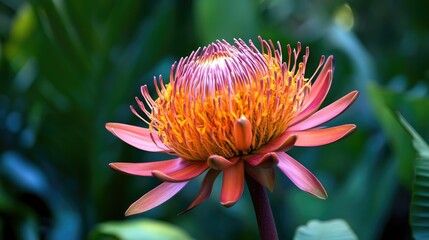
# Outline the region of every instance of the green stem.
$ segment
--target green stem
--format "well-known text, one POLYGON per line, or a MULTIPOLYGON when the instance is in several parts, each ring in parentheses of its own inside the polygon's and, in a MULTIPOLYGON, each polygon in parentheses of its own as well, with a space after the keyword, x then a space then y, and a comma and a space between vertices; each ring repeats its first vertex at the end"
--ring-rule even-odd
POLYGON ((246 180, 248 187, 252 200, 256 216, 259 229, 260 240, 278 240, 278 237, 275 222, 268 197, 264 187, 250 176, 246 174, 246 180))

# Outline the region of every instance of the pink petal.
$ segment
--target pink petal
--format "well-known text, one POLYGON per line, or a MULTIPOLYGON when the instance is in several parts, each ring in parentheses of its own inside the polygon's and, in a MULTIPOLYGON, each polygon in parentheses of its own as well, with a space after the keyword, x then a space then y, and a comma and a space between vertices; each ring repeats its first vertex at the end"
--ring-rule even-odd
POLYGON ((320 92, 325 92, 324 88, 325 90, 326 88, 326 92, 328 91, 330 86, 330 82, 332 81, 333 71, 333 55, 329 56, 323 68, 312 86, 311 90, 308 97, 308 101, 305 103, 308 105, 314 101, 316 99, 320 92))
POLYGON ((168 200, 180 191, 188 182, 172 183, 166 182, 161 184, 144 195, 139 199, 132 204, 127 210, 125 214, 127 216, 136 214, 144 212, 156 207, 168 200))
POLYGON ((300 122, 316 111, 320 106, 324 100, 330 88, 332 80, 333 72, 332 66, 333 58, 332 56, 329 56, 328 60, 312 87, 304 105, 300 108, 302 109, 298 114, 292 121, 289 125, 293 125, 300 122))
POLYGON ((166 152, 170 151, 162 142, 159 138, 156 131, 130 125, 118 123, 107 123, 105 127, 108 130, 123 141, 139 149, 147 151, 156 152, 166 152))
POLYGON ((298 188, 315 196, 322 199, 327 199, 327 194, 321 183, 319 181, 311 172, 298 162, 287 154, 282 152, 277 153, 280 161, 278 166, 281 170, 298 188))
POLYGON ((275 139, 272 140, 260 148, 253 152, 258 153, 264 153, 278 151, 286 151, 293 147, 297 139, 297 136, 288 132, 285 132, 275 139))
POLYGON ((189 165, 181 169, 169 173, 165 173, 161 171, 157 170, 152 171, 152 175, 163 181, 170 182, 180 182, 187 181, 194 178, 198 176, 208 168, 208 167, 206 163, 201 161, 199 162, 193 162, 189 165))
MULTIPOLYGON (((233 162, 221 156, 217 155, 211 155, 207 160, 207 165, 211 168, 217 170, 222 170, 231 167, 236 162, 233 162)), ((236 159, 238 159, 237 157, 236 159)))
POLYGON ((234 122, 233 128, 233 132, 232 132, 234 137, 235 147, 240 151, 245 151, 249 149, 251 145, 252 141, 252 125, 250 121, 244 116, 242 116, 234 122))
POLYGON ((275 167, 278 163, 279 161, 277 156, 276 153, 272 152, 268 153, 255 155, 248 157, 250 158, 246 158, 245 161, 252 166, 256 167, 254 166, 265 168, 271 168, 275 167))
POLYGON ((272 192, 274 187, 275 179, 275 174, 274 168, 270 168, 254 167, 249 165, 245 165, 246 173, 248 174, 254 179, 262 185, 264 186, 272 192))
POLYGON ((299 132, 291 132, 298 135, 295 146, 302 146, 306 147, 326 145, 327 144, 332 143, 346 136, 356 129, 356 125, 352 124, 346 124, 330 128, 314 129, 306 130, 299 132))
POLYGON ((358 95, 358 91, 353 91, 335 102, 329 105, 318 111, 306 119, 289 128, 288 131, 299 131, 312 128, 324 123, 332 119, 340 114, 350 106, 354 102, 358 95))
POLYGON ((227 207, 230 207, 236 203, 240 198, 243 192, 244 186, 244 170, 243 161, 238 161, 233 167, 228 168, 223 171, 223 179, 221 191, 221 198, 220 200, 221 204, 227 207))
POLYGON ((191 164, 189 162, 185 161, 181 158, 177 158, 175 159, 168 160, 162 161, 151 162, 137 163, 128 163, 120 162, 110 163, 109 166, 114 169, 122 172, 134 175, 143 176, 152 176, 152 171, 157 170, 168 173, 182 169, 187 167, 191 164))
POLYGON ((197 196, 187 209, 181 213, 179 214, 183 214, 189 211, 203 202, 208 199, 210 195, 215 181, 220 172, 215 170, 210 169, 205 176, 201 186, 200 191, 197 196))

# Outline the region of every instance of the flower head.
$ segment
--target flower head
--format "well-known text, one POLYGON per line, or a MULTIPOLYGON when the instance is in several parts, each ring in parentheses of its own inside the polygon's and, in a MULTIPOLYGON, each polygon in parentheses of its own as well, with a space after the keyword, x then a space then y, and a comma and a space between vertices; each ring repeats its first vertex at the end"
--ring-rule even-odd
POLYGON ((146 211, 161 204, 176 194, 192 179, 207 171, 199 193, 187 210, 191 209, 207 199, 210 195, 213 184, 219 173, 223 171, 220 203, 226 206, 231 206, 240 199, 243 191, 245 173, 272 191, 274 183, 274 169, 276 165, 299 188, 320 198, 326 199, 327 195, 322 185, 312 173, 285 152, 294 146, 319 146, 334 142, 346 136, 355 129, 355 125, 349 124, 328 128, 319 126, 343 112, 356 99, 358 92, 354 91, 322 109, 319 109, 330 88, 333 72, 333 57, 322 57, 315 73, 309 78, 305 77, 306 64, 310 51, 307 47, 301 61, 299 61, 301 48, 300 42, 295 50, 287 45, 287 62, 283 62, 282 50, 280 44, 276 48, 273 43, 259 38, 262 47, 259 51, 250 40, 248 44, 241 40, 234 40, 234 46, 225 41, 217 41, 202 49, 198 49, 172 66, 169 83, 164 84, 161 76, 154 81, 158 98, 154 100, 150 95, 146 85, 141 88, 144 102, 136 98, 139 107, 146 117, 140 116, 132 106, 131 111, 149 125, 145 128, 116 123, 107 123, 106 128, 119 138, 133 146, 146 151, 172 153, 178 158, 163 161, 136 163, 110 163, 111 168, 127 173, 142 176, 153 176, 164 182, 132 204, 125 214, 129 215, 146 211))

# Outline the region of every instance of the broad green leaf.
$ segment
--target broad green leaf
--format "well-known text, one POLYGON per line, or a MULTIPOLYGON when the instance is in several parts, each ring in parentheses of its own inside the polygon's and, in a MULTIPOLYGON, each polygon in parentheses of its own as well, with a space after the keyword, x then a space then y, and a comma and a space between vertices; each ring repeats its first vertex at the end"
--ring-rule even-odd
POLYGON ((410 218, 410 222, 412 229, 413 235, 415 239, 429 239, 429 146, 422 138, 400 114, 399 116, 399 120, 407 131, 411 134, 413 145, 417 153, 417 159, 415 163, 415 172, 412 195, 410 218))
POLYGON ((356 240, 358 239, 356 235, 347 223, 347 222, 341 219, 333 219, 335 220, 324 221, 312 220, 307 223, 307 225, 298 227, 296 231, 295 235, 293 239, 296 240, 321 240, 325 239, 334 240, 356 240))
POLYGON ((176 226, 160 221, 148 219, 138 219, 136 220, 121 221, 100 223, 90 234, 89 239, 92 240, 108 240, 106 239, 135 240, 143 239, 148 240, 188 240, 192 239, 185 231, 176 226))

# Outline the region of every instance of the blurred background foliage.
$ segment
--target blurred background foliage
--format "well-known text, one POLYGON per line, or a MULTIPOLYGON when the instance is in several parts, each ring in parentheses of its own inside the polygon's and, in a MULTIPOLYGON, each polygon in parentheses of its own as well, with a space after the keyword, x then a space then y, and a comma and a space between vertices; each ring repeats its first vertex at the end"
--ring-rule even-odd
POLYGON ((125 218, 122 214, 132 202, 159 183, 154 179, 123 175, 108 168, 108 162, 121 161, 135 162, 164 159, 169 156, 146 153, 133 148, 120 141, 105 130, 104 123, 112 121, 144 126, 129 110, 135 96, 139 96, 139 87, 145 83, 152 87, 153 76, 161 74, 167 78, 172 63, 199 47, 222 38, 230 41, 234 38, 252 39, 256 43, 258 36, 294 46, 298 40, 311 49, 309 69, 315 69, 321 55, 334 55, 336 59, 334 82, 326 104, 355 89, 360 90, 360 96, 352 107, 331 124, 356 123, 358 127, 355 133, 340 142, 324 147, 292 150, 291 154, 317 175, 328 191, 329 199, 322 201, 300 191, 283 175, 278 173, 274 192, 269 194, 281 239, 291 239, 296 228, 312 219, 326 220, 340 218, 345 220, 360 239, 410 239, 409 214, 415 153, 409 136, 396 119, 396 112, 400 112, 425 140, 429 139, 429 99, 427 94, 429 81, 429 24, 427 20, 428 1, 382 0, 347 1, 337 0, 312 1, 286 0, 218 0, 175 1, 171 0, 149 1, 121 0, 90 1, 42 0, 0 0, 0 239, 65 239, 119 239, 130 231, 159 232, 159 228, 165 228, 165 239, 219 239, 257 239, 257 227, 248 192, 233 208, 225 209, 218 202, 219 186, 215 185, 213 195, 206 203, 185 215, 177 216, 195 197, 200 183, 196 181, 166 204, 141 215, 125 218))

